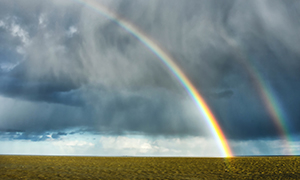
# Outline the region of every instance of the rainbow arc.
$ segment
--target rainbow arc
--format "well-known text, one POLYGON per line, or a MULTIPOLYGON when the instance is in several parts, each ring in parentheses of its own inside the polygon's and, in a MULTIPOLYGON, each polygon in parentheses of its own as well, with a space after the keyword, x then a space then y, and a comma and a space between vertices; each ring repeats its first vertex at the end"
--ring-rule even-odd
POLYGON ((146 46, 150 50, 155 54, 158 58, 170 71, 182 85, 186 90, 189 94, 205 118, 206 121, 222 152, 223 156, 228 157, 233 157, 233 155, 226 138, 218 123, 217 119, 215 117, 207 104, 204 99, 200 94, 195 87, 188 78, 171 57, 168 53, 167 53, 145 34, 132 24, 123 18, 119 16, 105 7, 97 1, 93 0, 74 0, 76 1, 98 12, 98 13, 114 22, 126 30, 134 36, 146 46))
POLYGON ((285 145, 288 149, 288 155, 293 155, 297 154, 293 152, 291 143, 292 141, 291 137, 289 135, 290 132, 288 127, 286 123, 287 121, 286 115, 284 113, 283 109, 280 105, 280 103, 273 92, 271 87, 264 79, 262 75, 254 65, 247 61, 247 54, 242 50, 240 45, 239 44, 235 39, 231 38, 223 31, 221 31, 222 36, 230 46, 234 48, 239 55, 238 61, 248 73, 253 81, 254 85, 258 92, 262 100, 265 107, 277 129, 285 145))

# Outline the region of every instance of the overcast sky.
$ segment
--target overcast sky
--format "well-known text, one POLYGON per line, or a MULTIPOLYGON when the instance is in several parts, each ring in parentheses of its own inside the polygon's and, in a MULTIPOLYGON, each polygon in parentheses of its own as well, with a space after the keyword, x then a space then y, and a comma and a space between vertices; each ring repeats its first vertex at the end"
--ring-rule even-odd
MULTIPOLYGON (((0 0, 0 154, 43 154, 120 156, 124 155, 187 156, 223 156, 205 119, 187 92, 170 71, 143 43, 117 24, 91 8, 74 0, 0 0)), ((203 96, 217 119, 235 155, 283 155, 292 152, 300 154, 300 143, 299 139, 300 125, 300 1, 258 0, 249 1, 237 0, 148 0, 99 0, 98 2, 128 21, 139 29, 171 56, 203 96), (282 115, 282 121, 286 128, 286 134, 290 139, 289 147, 284 141, 284 137, 267 107, 262 91, 267 92, 274 101, 273 105, 282 115)))

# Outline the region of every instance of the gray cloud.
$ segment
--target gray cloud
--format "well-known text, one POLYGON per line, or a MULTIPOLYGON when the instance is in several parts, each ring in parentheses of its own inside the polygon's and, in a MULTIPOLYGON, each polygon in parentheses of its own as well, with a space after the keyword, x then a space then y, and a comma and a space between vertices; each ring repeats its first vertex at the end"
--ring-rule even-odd
MULTIPOLYGON (((95 133, 108 134, 116 134, 135 133, 149 135, 182 136, 206 136, 210 133, 203 117, 179 82, 151 51, 124 29, 87 7, 74 1, 17 1, 19 3, 3 0, 0 7, 0 95, 6 97, 1 99, 9 105, 0 109, 4 112, 1 116, 0 129, 16 129, 28 132, 64 131, 69 128, 84 128, 95 133)), ((297 91, 300 87, 299 80, 300 75, 299 48, 300 37, 298 31, 300 24, 299 20, 300 4, 296 1, 285 2, 279 1, 243 1, 239 0, 211 1, 143 1, 121 0, 123 1, 102 1, 106 6, 115 11, 143 31, 170 54, 205 98, 218 119, 226 135, 232 139, 259 139, 279 136, 278 131, 266 109, 255 85, 256 81, 249 73, 259 73, 265 84, 269 85, 287 119, 292 134, 299 134, 298 121, 300 117, 298 110, 300 97, 297 91), (251 66, 250 71, 244 66, 251 66)))

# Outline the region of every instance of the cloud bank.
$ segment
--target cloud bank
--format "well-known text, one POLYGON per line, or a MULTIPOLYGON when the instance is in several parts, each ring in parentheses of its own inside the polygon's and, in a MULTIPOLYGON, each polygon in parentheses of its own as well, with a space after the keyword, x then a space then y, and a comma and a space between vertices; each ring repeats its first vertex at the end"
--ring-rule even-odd
MULTIPOLYGON (((12 133, 11 138, 46 137, 49 132, 65 133, 72 128, 76 128, 83 132, 111 135, 134 134, 153 136, 211 136, 207 123, 183 87, 155 55, 133 36, 116 24, 89 8, 72 0, 62 1, 13 1, 3 0, 0 7, 0 120, 0 128, 3 134, 12 133), (18 137, 17 132, 23 132, 18 137)), ((241 62, 245 61, 263 77, 263 81, 270 86, 286 116, 286 124, 291 127, 291 136, 300 132, 299 123, 300 114, 298 108, 300 104, 299 85, 300 70, 299 56, 300 50, 299 19, 300 5, 298 1, 283 2, 267 0, 243 1, 239 0, 211 1, 144 1, 121 0, 123 1, 98 1, 135 25, 156 42, 171 55, 205 98, 218 120, 226 136, 233 140, 247 140, 271 138, 278 138, 279 134, 256 89, 253 80, 241 62), (231 42, 235 43, 238 47, 234 47, 231 42)))

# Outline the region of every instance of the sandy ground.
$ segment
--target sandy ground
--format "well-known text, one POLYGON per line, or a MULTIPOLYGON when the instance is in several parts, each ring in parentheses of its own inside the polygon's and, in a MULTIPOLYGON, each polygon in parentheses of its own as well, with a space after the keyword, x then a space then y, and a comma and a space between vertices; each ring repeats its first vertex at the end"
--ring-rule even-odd
POLYGON ((133 157, 90 157, 46 156, 0 156, 0 179, 4 180, 9 179, 300 179, 300 157, 240 157, 227 159, 221 158, 187 158, 133 157))

